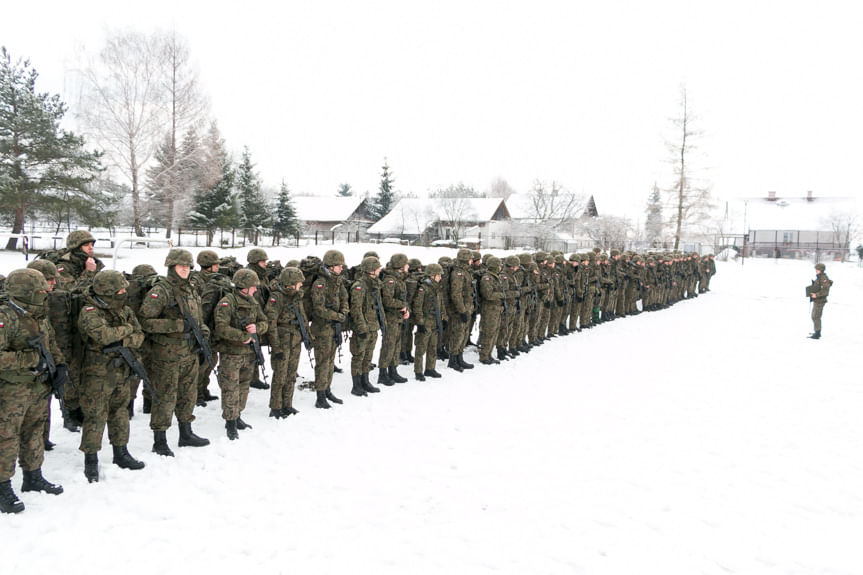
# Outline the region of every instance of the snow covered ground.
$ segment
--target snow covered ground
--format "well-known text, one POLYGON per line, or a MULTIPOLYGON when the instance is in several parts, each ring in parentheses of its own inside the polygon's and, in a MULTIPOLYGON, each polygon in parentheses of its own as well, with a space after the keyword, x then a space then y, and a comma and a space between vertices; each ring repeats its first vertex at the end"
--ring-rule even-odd
MULTIPOLYGON (((863 268, 828 263, 827 272, 835 282, 824 316, 823 339, 813 342, 804 288, 815 275, 810 262, 747 260, 745 264, 720 262, 710 293, 663 311, 620 320, 583 333, 555 339, 529 354, 500 366, 481 366, 461 374, 439 367, 444 379, 402 384, 365 399, 350 396, 350 373, 336 374, 333 390, 345 403, 327 411, 313 409, 313 393, 297 392, 298 416, 278 421, 266 418, 268 391, 252 390, 244 419, 254 426, 233 443, 226 439, 217 401, 197 410, 196 431, 214 442, 204 449, 176 448, 176 426, 167 433, 177 457, 168 459, 151 454, 152 436, 140 408, 132 423, 131 453, 148 464, 142 472, 113 467, 106 437, 99 484, 86 484, 77 436, 64 431, 56 415, 52 436, 59 446, 45 458, 44 476, 65 486, 64 495, 20 494, 27 507, 24 514, 0 517, 4 573, 48 573, 58 569, 93 572, 391 573, 778 574, 860 574, 863 570, 859 542, 863 527, 863 443, 860 428, 863 399, 860 371, 863 268)), ((148 261, 161 271, 165 250, 125 252, 121 270, 148 261)), ((375 246, 385 258, 398 249, 427 261, 451 251, 375 246)), ((310 250, 268 249, 271 258, 286 261, 312 251, 320 256, 329 245, 310 250)), ((369 246, 339 246, 353 264, 369 246)), ((0 272, 20 266, 21 257, 2 254, 0 272)), ((349 353, 345 345, 341 367, 349 367, 349 353)), ((304 356, 301 375, 313 373, 304 356)))

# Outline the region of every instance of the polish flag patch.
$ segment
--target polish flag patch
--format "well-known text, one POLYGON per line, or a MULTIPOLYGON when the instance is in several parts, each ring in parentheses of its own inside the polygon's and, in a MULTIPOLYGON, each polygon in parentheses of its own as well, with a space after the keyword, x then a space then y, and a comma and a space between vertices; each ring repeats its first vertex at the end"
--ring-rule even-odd
POLYGON ((276 299, 275 298, 271 298, 270 301, 271 303, 275 303, 276 301, 276 299))
POLYGON ((85 311, 93 311, 95 308, 93 306, 89 306, 85 308, 85 311))
POLYGON ((2 322, 0 322, 0 328, 4 328, 5 326, 6 325, 2 322))
POLYGON ((228 307, 229 305, 229 303, 227 302, 222 302, 221 305, 221 307, 228 307))
POLYGON ((158 298, 158 294, 156 293, 151 293, 150 297, 154 299, 158 298))
POLYGON ((360 291, 362 290, 362 287, 361 286, 357 286, 356 288, 355 286, 355 290, 360 291))

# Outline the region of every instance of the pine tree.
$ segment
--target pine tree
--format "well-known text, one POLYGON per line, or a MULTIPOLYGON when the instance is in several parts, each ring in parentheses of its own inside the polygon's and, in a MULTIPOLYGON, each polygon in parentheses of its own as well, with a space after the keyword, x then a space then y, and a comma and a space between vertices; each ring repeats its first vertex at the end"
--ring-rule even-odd
MULTIPOLYGON (((51 210, 51 202, 74 202, 79 210, 91 209, 97 199, 88 193, 87 184, 95 179, 101 170, 99 153, 85 150, 83 138, 62 129, 60 125, 67 108, 58 95, 37 92, 35 84, 38 74, 28 61, 19 59, 14 62, 4 46, 0 51, 0 213, 12 221, 12 234, 23 233, 25 218, 37 211, 51 210)), ((16 249, 17 238, 10 238, 5 249, 16 249)))
POLYGON ((646 239, 651 247, 655 245, 653 244, 661 239, 663 232, 662 196, 658 186, 655 183, 653 189, 648 199, 646 211, 645 231, 646 239))
POLYGON ((244 229, 244 234, 249 233, 253 244, 257 245, 261 228, 268 225, 271 219, 270 213, 263 195, 260 178, 254 170, 249 149, 245 147, 240 164, 237 168, 236 177, 236 185, 241 204, 241 224, 244 229))
POLYGON ((342 183, 339 187, 337 194, 340 197, 349 197, 353 195, 353 190, 349 183, 342 183))
POLYGON ((193 198, 194 210, 188 215, 188 220, 192 225, 208 231, 208 245, 211 245, 214 231, 218 229, 232 229, 240 224, 237 195, 234 189, 235 172, 231 160, 224 148, 224 143, 219 134, 218 128, 213 123, 208 133, 202 155, 204 159, 200 169, 199 183, 193 198))
POLYGON ((374 199, 371 205, 371 209, 372 215, 375 221, 379 220, 388 214, 391 210, 393 205, 396 201, 396 197, 393 188, 394 180, 390 172, 390 168, 385 158, 384 164, 382 167, 381 179, 379 187, 379 193, 374 199))
POLYGON ((294 208, 290 192, 286 184, 282 182, 275 209, 275 216, 273 224, 274 238, 274 246, 284 237, 291 237, 298 238, 300 231, 300 223, 297 217, 295 208, 294 208))

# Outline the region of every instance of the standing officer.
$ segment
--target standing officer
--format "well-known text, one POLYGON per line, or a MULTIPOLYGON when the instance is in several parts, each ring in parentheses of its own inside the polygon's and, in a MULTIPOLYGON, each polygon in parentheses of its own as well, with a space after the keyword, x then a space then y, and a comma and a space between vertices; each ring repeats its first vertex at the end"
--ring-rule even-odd
POLYGON ((385 313, 386 331, 382 341, 378 364, 381 371, 378 383, 389 385, 396 383, 403 383, 408 381, 397 372, 398 358, 403 322, 407 321, 410 316, 407 298, 407 290, 405 281, 409 266, 407 255, 396 253, 391 258, 389 264, 382 274, 381 287, 381 298, 385 313))
POLYGON ((268 324, 266 317, 254 297, 259 283, 258 276, 249 269, 237 270, 233 277, 234 289, 217 303, 214 314, 216 349, 219 353, 219 363, 218 380, 221 391, 222 416, 224 420, 228 438, 233 441, 239 437, 237 431, 252 427, 241 419, 241 414, 246 405, 250 383, 257 373, 256 352, 253 346, 261 335, 267 332, 268 324))
POLYGON ((373 353, 381 326, 378 314, 383 318, 380 283, 377 277, 381 270, 381 264, 376 257, 369 256, 364 258, 355 273, 355 280, 350 287, 350 310, 352 325, 352 336, 350 341, 352 386, 351 394, 360 396, 378 392, 381 390, 370 384, 369 375, 373 353))
POLYGON ((44 429, 48 406, 47 398, 52 389, 48 381, 50 364, 55 362, 57 368, 53 383, 55 395, 60 396, 68 373, 46 314, 48 285, 41 273, 31 268, 11 271, 6 282, 8 301, 0 307, 0 512, 17 513, 24 510, 24 504, 18 499, 11 486, 11 478, 14 474, 16 458, 20 463, 23 473, 22 492, 41 491, 53 494, 63 493, 63 487, 45 481, 40 469, 44 458, 44 429), (37 342, 45 352, 44 356, 33 347, 37 342))
POLYGON ((341 346, 341 329, 347 317, 349 306, 347 291, 340 276, 345 264, 343 254, 337 250, 330 250, 325 253, 321 267, 321 272, 311 286, 311 328, 315 357, 315 374, 316 400, 315 407, 327 409, 331 407, 327 400, 340 404, 344 402, 333 394, 330 389, 333 375, 336 349, 341 346))
POLYGON ((80 448, 85 455, 84 475, 90 483, 99 481, 98 456, 106 423, 114 454, 113 463, 124 469, 138 470, 144 468, 144 463, 133 458, 127 448, 129 437, 129 410, 130 380, 138 378, 127 361, 120 354, 117 348, 138 349, 144 341, 144 334, 132 310, 126 304, 128 283, 121 273, 113 270, 104 270, 97 273, 88 289, 78 321, 78 328, 84 343, 84 354, 81 373, 80 396, 84 418, 80 448))
POLYGON ((310 346, 312 342, 302 340, 309 335, 305 331, 308 324, 302 300, 302 285, 304 278, 302 271, 295 267, 289 266, 283 269, 277 281, 272 287, 265 311, 269 325, 268 335, 271 348, 271 362, 273 373, 269 406, 270 410, 269 417, 284 418, 299 413, 292 407, 292 402, 302 344, 310 346))
MULTIPOLYGON (((209 332, 202 319, 199 299, 192 285, 188 280, 193 263, 192 254, 185 249, 173 248, 168 253, 164 264, 168 267, 167 278, 161 278, 145 296, 139 311, 140 322, 150 341, 150 378, 157 395, 153 403, 150 426, 154 433, 153 452, 165 456, 174 456, 167 443, 166 432, 170 427, 175 413, 179 424, 179 446, 199 447, 209 445, 209 440, 198 436, 192 431, 193 413, 197 395, 198 372, 201 350, 195 335, 196 330, 206 338, 209 332)), ((212 361, 211 357, 202 361, 212 361)))
MULTIPOLYGON (((203 250, 198 253, 196 260, 201 269, 198 275, 201 292, 201 301, 202 317, 211 335, 215 331, 214 312, 216 305, 224 296, 232 291, 231 279, 220 272, 220 260, 216 252, 211 250, 203 250)), ((197 388, 197 398, 196 405, 205 406, 206 402, 218 399, 218 396, 213 395, 208 388, 214 365, 204 363, 199 366, 199 372, 197 388)))
POLYGON ((437 349, 440 339, 443 335, 443 324, 447 319, 444 310, 441 287, 443 269, 438 263, 431 263, 426 268, 427 275, 421 279, 416 291, 412 305, 414 312, 413 316, 417 325, 416 348, 414 355, 414 367, 415 379, 419 381, 425 381, 425 377, 440 378, 441 374, 436 371, 437 349), (423 356, 425 356, 425 369, 423 370, 423 356))
POLYGON ((807 288, 807 292, 813 304, 811 316, 814 326, 814 332, 809 337, 812 339, 820 339, 821 335, 821 320, 823 309, 827 302, 827 298, 830 288, 833 283, 826 275, 826 266, 822 263, 815 264, 816 276, 811 285, 807 288))
POLYGON ((473 305, 473 289, 471 268, 472 262, 470 249, 462 248, 457 253, 457 257, 450 272, 449 283, 449 304, 448 311, 450 334, 448 344, 449 360, 448 367, 460 372, 475 367, 463 359, 463 352, 469 335, 470 317, 474 310, 473 305))

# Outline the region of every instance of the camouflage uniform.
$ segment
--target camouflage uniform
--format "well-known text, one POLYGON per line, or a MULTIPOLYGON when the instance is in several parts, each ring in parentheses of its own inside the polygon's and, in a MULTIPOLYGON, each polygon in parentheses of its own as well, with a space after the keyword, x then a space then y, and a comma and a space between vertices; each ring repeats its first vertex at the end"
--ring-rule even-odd
POLYGON ((330 250, 325 255, 320 274, 311 286, 311 332, 315 356, 315 384, 317 395, 316 407, 330 408, 327 399, 339 403, 330 390, 333 375, 336 350, 341 344, 341 334, 336 334, 335 323, 344 324, 349 310, 348 294, 339 274, 332 270, 333 266, 344 266, 344 256, 336 250, 330 250))
POLYGON ((154 401, 149 425, 154 432, 154 451, 164 455, 172 455, 165 442, 165 431, 170 427, 175 413, 180 427, 180 445, 207 445, 208 441, 194 435, 191 431, 191 424, 195 419, 193 412, 197 395, 198 372, 200 353, 189 322, 184 317, 185 310, 206 337, 210 332, 202 320, 200 301, 191 283, 178 274, 177 267, 192 265, 192 256, 188 251, 176 248, 169 252, 165 265, 169 267, 167 278, 161 279, 145 296, 139 311, 140 322, 150 341, 150 378, 158 396, 154 401))
POLYGON ((109 270, 97 273, 88 292, 78 320, 78 326, 84 346, 80 395, 84 418, 80 450, 85 453, 85 475, 90 482, 98 482, 98 461, 97 454, 100 450, 104 429, 107 423, 109 439, 114 449, 114 463, 122 468, 141 469, 145 465, 131 457, 126 447, 129 439, 129 380, 138 378, 118 352, 108 351, 107 346, 122 346, 131 350, 139 348, 144 340, 144 335, 133 311, 126 304, 128 283, 120 272, 109 270))
POLYGON ((29 338, 40 337, 57 364, 65 366, 62 354, 56 344, 53 330, 46 316, 46 306, 48 285, 41 273, 30 268, 12 271, 7 279, 8 301, 0 307, 0 502, 3 512, 21 512, 24 507, 12 491, 10 480, 14 473, 17 458, 24 473, 23 491, 38 490, 57 494, 62 492, 62 487, 47 483, 41 475, 41 468, 44 458, 44 429, 48 407, 47 398, 52 388, 46 381, 45 372, 33 373, 42 363, 39 355, 28 342, 29 338))
MULTIPOLYGON (((203 321, 207 326, 211 335, 215 328, 214 319, 214 312, 216 305, 224 296, 232 291, 231 278, 219 272, 219 259, 215 252, 208 250, 202 250, 197 257, 197 262, 202 268, 198 275, 201 286, 201 308, 203 321)), ((208 387, 214 366, 204 363, 199 366, 199 371, 196 396, 198 405, 218 398, 209 392, 208 387)))
POLYGON ((378 337, 378 331, 381 327, 378 315, 378 305, 383 305, 381 301, 381 283, 376 276, 381 267, 377 257, 366 256, 355 273, 355 280, 350 287, 350 314, 352 325, 352 334, 350 342, 351 359, 352 395, 365 395, 369 392, 376 393, 380 390, 369 383, 369 376, 374 350, 378 337))
POLYGON ((833 283, 826 274, 826 266, 819 262, 815 267, 817 274, 809 289, 810 298, 813 303, 811 316, 814 326, 814 332, 810 337, 813 339, 820 339, 821 331, 821 318, 823 309, 827 302, 827 298, 830 289, 833 283))
POLYGON ((258 285, 258 277, 249 270, 240 270, 232 277, 235 288, 218 302, 214 311, 214 326, 213 339, 217 342, 215 348, 219 353, 218 381, 221 391, 222 418, 236 427, 242 426, 238 421, 246 405, 250 384, 257 371, 255 351, 249 341, 266 333, 268 328, 268 320, 253 294, 245 294, 241 292, 258 285), (256 334, 247 331, 247 326, 255 325, 256 334))
POLYGON ((459 249, 457 258, 451 270, 449 280, 449 296, 447 310, 447 315, 450 319, 449 323, 450 333, 448 344, 450 359, 448 366, 460 371, 472 365, 465 362, 462 356, 469 334, 468 329, 471 314, 474 310, 472 277, 470 269, 471 259, 471 251, 466 249, 459 249))
MULTIPOLYGON (((383 270, 381 282, 381 299, 385 313, 386 327, 386 332, 383 338, 377 366, 382 370, 387 370, 390 379, 400 383, 407 380, 397 373, 398 355, 402 333, 402 326, 408 311, 407 290, 404 279, 405 275, 404 268, 408 263, 408 258, 403 254, 393 254, 387 268, 383 270)), ((386 377, 379 378, 379 383, 387 384, 386 377)))
POLYGON ((479 283, 480 302, 481 300, 479 351, 480 362, 485 364, 498 363, 490 357, 498 339, 503 303, 506 295, 500 277, 500 260, 495 257, 489 257, 487 264, 487 270, 479 283))
MULTIPOLYGON (((131 274, 125 277, 129 284, 127 291, 127 304, 137 318, 144 297, 155 284, 159 277, 155 269, 147 264, 141 264, 134 267, 131 274)), ((149 341, 145 338, 144 343, 137 349, 137 354, 142 365, 149 374, 150 370, 150 348, 149 341)), ((133 417, 133 407, 140 383, 139 378, 131 378, 130 383, 130 398, 129 409, 130 417, 133 417)), ((151 413, 152 400, 149 390, 145 388, 142 393, 144 400, 144 413, 151 413)))
MULTIPOLYGON (((296 283, 302 283, 304 276, 298 268, 289 266, 283 269, 277 282, 270 291, 270 297, 264 309, 269 325, 269 340, 271 348, 271 363, 273 372, 269 405, 272 416, 284 418, 297 413, 292 402, 301 350, 302 340, 301 326, 305 329, 308 324, 302 302, 302 288, 296 289, 296 283)), ((311 345, 310 341, 305 345, 311 345)))
POLYGON ((443 273, 442 267, 438 264, 432 263, 427 266, 427 276, 421 279, 412 303, 413 316, 417 325, 416 344, 414 355, 414 372, 417 379, 424 380, 426 376, 437 378, 441 375, 436 370, 437 350, 443 330, 443 324, 447 319, 444 308, 441 287, 442 277, 437 280, 433 278, 443 273))

